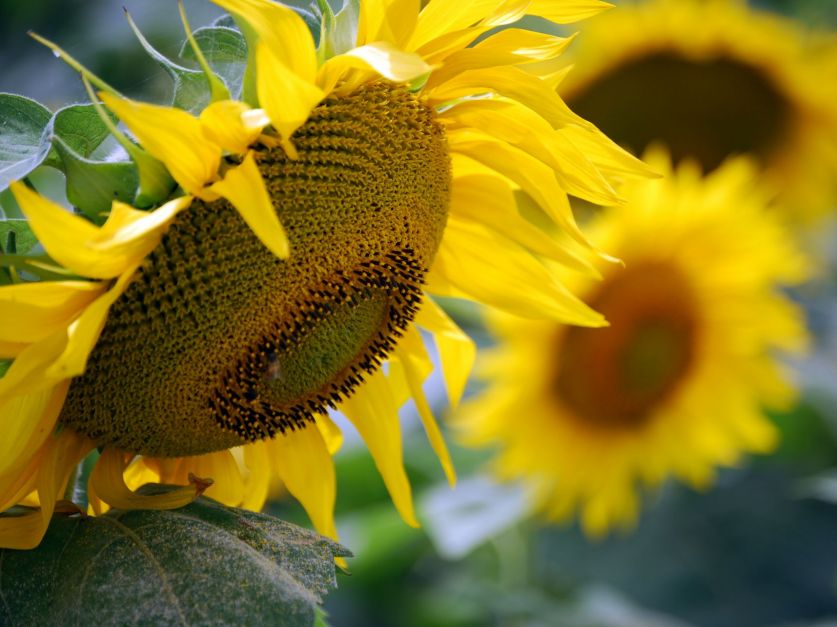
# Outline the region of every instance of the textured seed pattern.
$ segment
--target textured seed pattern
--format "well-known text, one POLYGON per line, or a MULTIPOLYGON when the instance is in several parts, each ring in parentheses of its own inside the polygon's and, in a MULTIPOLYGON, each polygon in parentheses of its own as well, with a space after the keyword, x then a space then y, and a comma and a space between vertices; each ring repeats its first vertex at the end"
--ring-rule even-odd
POLYGON ((226 201, 197 202, 180 214, 111 311, 84 375, 73 381, 60 421, 100 443, 160 457, 203 454, 301 427, 348 395, 385 359, 420 306, 422 281, 439 245, 446 221, 450 186, 450 165, 443 131, 430 110, 402 88, 381 82, 323 102, 293 137, 300 159, 290 161, 279 148, 259 148, 258 163, 291 243, 291 257, 283 262, 270 254, 226 201))

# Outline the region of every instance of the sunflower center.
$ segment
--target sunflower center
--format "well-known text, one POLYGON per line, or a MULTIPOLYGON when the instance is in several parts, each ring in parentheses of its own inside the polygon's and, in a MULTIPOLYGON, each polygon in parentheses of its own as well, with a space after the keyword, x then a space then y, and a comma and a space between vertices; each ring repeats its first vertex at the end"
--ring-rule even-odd
POLYGON ((450 184, 450 166, 444 133, 433 112, 401 87, 379 82, 344 96, 325 99, 293 137, 300 158, 291 161, 280 149, 263 149, 258 156, 259 166, 292 246, 289 260, 278 260, 264 247, 227 201, 196 202, 176 219, 123 296, 114 305, 84 375, 73 381, 60 421, 103 444, 160 457, 203 454, 300 427, 341 400, 382 363, 418 309, 423 279, 439 245, 446 221, 450 184))
POLYGON ((687 59, 672 52, 661 52, 627 61, 614 68, 577 93, 567 96, 568 103, 578 114, 594 123, 616 142, 640 155, 650 143, 661 140, 668 148, 676 162, 688 157, 698 160, 706 172, 714 170, 729 156, 741 153, 753 154, 765 163, 784 142, 792 120, 792 106, 771 78, 751 65, 729 58, 702 60, 687 59))
POLYGON ((606 281, 589 304, 607 317, 611 326, 603 329, 568 328, 562 338, 561 359, 555 383, 560 400, 588 425, 616 428, 631 428, 643 424, 656 408, 676 390, 693 361, 696 349, 697 319, 695 297, 681 272, 675 267, 660 263, 649 263, 625 270, 606 281))

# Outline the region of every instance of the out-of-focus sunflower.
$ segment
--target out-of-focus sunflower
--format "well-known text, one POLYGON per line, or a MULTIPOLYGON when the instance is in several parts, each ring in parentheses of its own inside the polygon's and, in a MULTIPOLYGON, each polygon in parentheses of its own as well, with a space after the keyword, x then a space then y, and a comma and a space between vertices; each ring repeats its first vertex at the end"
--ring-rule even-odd
POLYGON ((837 88, 833 77, 837 68, 833 43, 802 32, 802 28, 789 19, 751 9, 738 0, 649 0, 645 2, 628 2, 588 23, 574 48, 573 70, 558 90, 575 112, 598 125, 611 139, 639 154, 656 141, 665 144, 677 162, 686 157, 696 159, 708 173, 730 156, 746 153, 758 160, 766 179, 797 218, 807 220, 830 208, 837 197, 837 88))
POLYGON ((532 254, 584 270, 579 252, 588 245, 572 220, 567 193, 605 204, 617 200, 611 182, 646 173, 642 165, 569 110, 554 91, 557 58, 568 40, 515 28, 485 35, 528 14, 559 22, 579 20, 606 6, 598 1, 451 2, 350 2, 339 16, 326 15, 318 49, 300 15, 282 5, 264 0, 214 0, 234 15, 251 49, 242 102, 230 100, 224 84, 213 77, 213 101, 198 117, 178 109, 127 100, 82 69, 86 79, 102 87, 101 99, 136 136, 144 152, 135 157, 165 164, 162 174, 145 164, 159 186, 169 173, 183 193, 149 212, 116 202, 102 227, 66 211, 18 182, 12 190, 39 241, 67 279, 0 286, 0 356, 14 359, 0 382, 0 512, 16 504, 41 504, 38 511, 0 519, 0 547, 29 547, 38 543, 75 464, 95 446, 101 450, 87 489, 92 509, 176 507, 207 487, 201 476, 215 480, 207 494, 229 504, 260 508, 273 472, 303 505, 320 531, 334 537, 335 476, 331 457, 342 437, 325 412, 338 405, 365 439, 397 508, 407 523, 416 524, 404 463, 397 409, 412 396, 449 480, 455 479, 449 456, 421 387, 432 367, 417 327, 435 334, 451 403, 457 404, 474 355, 474 346, 424 292, 467 297, 520 314, 540 315, 576 324, 600 325, 603 318, 568 292, 532 254), (529 195, 574 243, 558 244, 520 218, 515 198, 529 195), (141 496, 132 489, 150 479, 188 486, 162 496, 141 496))
MULTIPOLYGON (((775 428, 763 413, 766 407, 784 407, 794 394, 773 351, 797 351, 805 347, 806 333, 801 312, 778 288, 805 279, 808 265, 773 214, 764 211, 765 194, 754 187, 755 169, 749 162, 732 161, 702 181, 695 166, 681 166, 668 180, 624 187, 628 205, 608 211, 591 224, 591 238, 624 260, 624 266, 601 265, 604 281, 579 280, 570 287, 611 322, 607 329, 586 329, 501 315, 491 319, 500 344, 488 353, 478 370, 488 389, 461 408, 459 425, 468 444, 497 446, 496 470, 505 479, 522 479, 532 487, 538 506, 549 516, 560 521, 578 513, 586 533, 597 537, 614 526, 632 527, 639 511, 638 484, 655 486, 671 475, 701 489, 711 483, 715 467, 736 464, 745 452, 769 452, 778 440, 775 428)), ((647 160, 661 172, 669 169, 664 158, 647 160)))

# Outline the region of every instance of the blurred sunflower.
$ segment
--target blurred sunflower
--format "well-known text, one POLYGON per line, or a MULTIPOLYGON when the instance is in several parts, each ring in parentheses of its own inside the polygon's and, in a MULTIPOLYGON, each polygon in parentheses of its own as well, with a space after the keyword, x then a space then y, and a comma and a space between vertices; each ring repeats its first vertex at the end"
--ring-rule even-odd
POLYGON ((473 344, 423 291, 470 298, 520 314, 543 315, 573 324, 600 325, 603 319, 553 278, 532 253, 590 272, 579 253, 588 244, 573 222, 566 193, 604 204, 617 201, 611 182, 647 173, 646 168, 569 110, 554 92, 556 59, 569 40, 515 28, 487 34, 528 14, 563 23, 589 16, 606 5, 597 1, 451 2, 351 2, 340 15, 326 14, 318 48, 297 12, 268 0, 214 0, 233 14, 248 40, 250 54, 243 101, 231 100, 224 84, 209 73, 214 101, 199 114, 125 99, 58 51, 102 91, 101 98, 139 140, 145 161, 165 164, 164 174, 147 167, 158 183, 170 174, 184 193, 148 212, 116 202, 102 227, 71 214, 18 182, 11 187, 30 225, 64 279, 0 286, 0 356, 14 359, 0 382, 0 512, 16 504, 41 505, 34 513, 0 518, 0 547, 31 547, 38 543, 74 466, 95 446, 101 451, 87 487, 92 509, 177 507, 205 489, 222 502, 258 509, 275 475, 304 506, 318 530, 334 537, 335 476, 331 456, 342 436, 325 412, 339 405, 366 441, 398 510, 408 523, 416 524, 403 458, 397 409, 412 396, 448 479, 455 480, 450 459, 421 387, 432 367, 417 327, 435 334, 451 403, 457 404, 474 356, 473 344), (570 238, 561 246, 519 217, 515 198, 529 195, 570 238), (189 485, 161 497, 143 496, 132 489, 149 480, 189 485))
POLYGON ((833 44, 815 40, 791 20, 748 8, 746 2, 734 0, 649 0, 645 2, 629 2, 587 24, 575 52, 573 70, 558 90, 575 112, 593 122, 617 143, 639 154, 656 141, 665 144, 676 161, 689 157, 697 160, 708 173, 732 155, 747 154, 757 159, 769 184, 798 219, 807 220, 832 207, 837 190, 837 85, 832 79, 837 69, 833 44))
MULTIPOLYGON (((537 504, 551 519, 564 520, 578 512, 585 532, 598 537, 614 526, 632 527, 638 514, 637 483, 655 486, 671 475, 701 489, 711 484, 715 467, 736 464, 744 452, 768 452, 775 446, 778 434, 762 408, 781 408, 795 395, 775 359, 774 350, 799 351, 807 344, 802 312, 778 290, 778 286, 797 284, 807 276, 807 262, 772 214, 764 211, 765 194, 754 187, 755 169, 749 162, 733 160, 702 181, 696 166, 682 166, 665 181, 625 186, 628 204, 601 215, 591 226, 591 239, 624 259, 625 266, 602 265, 603 281, 579 280, 568 283, 588 304, 608 317, 608 329, 587 329, 496 314, 491 320, 500 344, 489 352, 477 371, 489 387, 461 409, 459 425, 468 444, 500 446, 495 468, 504 479, 522 479, 532 487, 537 504)), ((655 157, 646 161, 663 173, 670 170, 665 158, 655 157)))

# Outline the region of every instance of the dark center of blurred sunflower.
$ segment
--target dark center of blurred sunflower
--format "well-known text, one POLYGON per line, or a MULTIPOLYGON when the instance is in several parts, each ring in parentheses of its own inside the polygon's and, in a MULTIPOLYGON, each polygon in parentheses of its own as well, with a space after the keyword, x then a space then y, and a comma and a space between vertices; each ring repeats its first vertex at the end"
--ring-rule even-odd
POLYGON ((575 93, 566 95, 568 103, 574 111, 595 124, 616 142, 640 155, 651 142, 663 142, 677 162, 687 157, 698 160, 706 172, 714 170, 729 156, 744 153, 752 154, 766 162, 784 143, 792 123, 793 107, 772 79, 760 69, 737 60, 723 57, 707 60, 688 59, 673 52, 661 52, 625 61, 575 93))
POLYGON ((669 399, 687 374, 696 354, 698 323, 696 301, 684 275, 675 267, 661 263, 646 263, 623 271, 606 281, 588 303, 606 316, 611 326, 600 329, 569 327, 562 334, 559 349, 560 359, 555 385, 561 403, 587 424, 609 428, 631 428, 643 425, 656 408, 669 399))
POLYGON ((260 152, 259 166, 291 244, 291 258, 279 261, 266 249, 227 202, 196 202, 180 215, 145 262, 125 294, 115 303, 84 375, 73 381, 60 419, 64 424, 90 436, 98 443, 154 456, 194 455, 219 450, 299 427, 350 394, 366 375, 379 367, 419 308, 423 278, 439 246, 446 221, 451 172, 444 133, 431 110, 402 88, 381 82, 323 102, 293 137, 300 159, 290 161, 279 148, 260 152))

